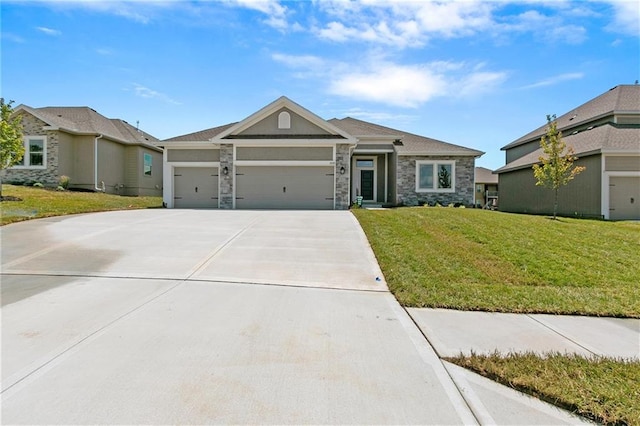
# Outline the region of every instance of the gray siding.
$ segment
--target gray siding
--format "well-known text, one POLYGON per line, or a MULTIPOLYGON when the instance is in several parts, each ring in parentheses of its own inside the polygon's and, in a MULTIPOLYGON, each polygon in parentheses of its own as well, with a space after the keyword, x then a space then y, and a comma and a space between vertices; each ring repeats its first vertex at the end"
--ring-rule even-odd
POLYGON ((298 161, 333 161, 333 147, 241 147, 236 147, 236 160, 250 160, 275 161, 279 160, 298 161))
POLYGON ((220 159, 220 149, 168 149, 167 154, 167 162, 218 162, 220 159))
POLYGON ((376 172, 377 180, 376 184, 377 186, 377 197, 376 202, 381 203, 386 203, 387 201, 385 198, 385 183, 386 179, 385 172, 385 155, 383 154, 376 155, 377 159, 377 168, 376 172))
POLYGON ((540 146, 540 140, 536 140, 507 150, 506 153, 506 165, 513 161, 526 155, 537 150, 540 146))
MULTIPOLYGON (((507 212, 537 214, 553 214, 554 190, 535 185, 536 181, 531 168, 508 172, 499 174, 499 210, 507 212)), ((576 165, 586 166, 586 170, 580 174, 566 186, 560 188, 558 192, 558 213, 567 216, 576 216, 596 217, 601 215, 601 161, 600 154, 581 158, 576 161, 576 165)))
POLYGON ((640 171, 640 156, 605 156, 605 171, 640 171))
POLYGON ((240 133, 239 136, 268 135, 325 135, 329 135, 330 133, 312 123, 295 113, 285 108, 283 108, 272 114, 240 133), (290 129, 278 129, 278 115, 283 111, 289 112, 291 119, 291 125, 290 129))

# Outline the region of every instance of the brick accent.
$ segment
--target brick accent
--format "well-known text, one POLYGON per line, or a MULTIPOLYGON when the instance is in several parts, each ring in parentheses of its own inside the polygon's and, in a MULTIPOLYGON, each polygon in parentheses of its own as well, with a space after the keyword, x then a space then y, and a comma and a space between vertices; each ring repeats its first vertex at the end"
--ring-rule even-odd
POLYGON ((3 182, 32 183, 38 182, 48 186, 57 186, 59 177, 58 166, 58 148, 59 144, 58 131, 48 131, 43 129, 47 124, 32 115, 27 113, 22 114, 23 136, 46 136, 46 168, 42 169, 28 168, 13 168, 2 170, 2 178, 3 182))
POLYGON ((422 205, 426 203, 432 204, 437 202, 444 205, 452 203, 461 203, 469 206, 473 204, 474 192, 474 177, 475 157, 427 156, 418 156, 414 157, 406 156, 398 156, 397 179, 397 203, 400 205, 413 206, 422 205), (416 160, 442 161, 443 160, 455 160, 455 192, 450 193, 428 192, 416 192, 416 160))
POLYGON ((219 175, 220 193, 219 195, 220 199, 219 209, 233 209, 234 203, 234 193, 233 189, 234 175, 234 167, 233 156, 234 148, 233 144, 220 144, 220 171, 219 175), (222 172, 226 166, 230 172, 226 175, 222 172))
POLYGON ((335 201, 334 208, 337 210, 344 210, 349 209, 350 205, 349 193, 350 181, 349 177, 350 175, 350 145, 346 144, 336 144, 335 177, 335 201), (343 175, 340 171, 344 166, 345 172, 343 175))

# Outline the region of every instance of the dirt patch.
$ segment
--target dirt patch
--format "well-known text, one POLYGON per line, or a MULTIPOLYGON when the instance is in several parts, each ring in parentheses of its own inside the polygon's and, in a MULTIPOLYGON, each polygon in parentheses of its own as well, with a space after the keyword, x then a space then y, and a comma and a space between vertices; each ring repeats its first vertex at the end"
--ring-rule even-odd
POLYGON ((5 201, 22 201, 22 199, 18 197, 12 196, 0 196, 0 201, 4 202, 5 201))

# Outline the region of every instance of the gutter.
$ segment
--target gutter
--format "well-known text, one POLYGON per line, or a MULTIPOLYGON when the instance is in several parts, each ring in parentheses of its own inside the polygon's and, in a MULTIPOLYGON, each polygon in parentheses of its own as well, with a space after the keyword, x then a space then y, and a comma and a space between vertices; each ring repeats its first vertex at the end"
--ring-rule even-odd
POLYGON ((98 187, 98 140, 104 137, 100 134, 94 138, 94 189, 97 191, 106 192, 105 185, 104 181, 101 182, 101 187, 98 187))

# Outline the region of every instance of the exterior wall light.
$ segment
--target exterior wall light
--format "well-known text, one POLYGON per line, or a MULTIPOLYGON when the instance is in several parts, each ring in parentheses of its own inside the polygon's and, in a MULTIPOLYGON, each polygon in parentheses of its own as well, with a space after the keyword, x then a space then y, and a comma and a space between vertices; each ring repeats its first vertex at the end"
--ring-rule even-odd
POLYGON ((344 166, 343 165, 340 169, 340 174, 344 175, 346 171, 344 166))
POLYGON ((228 175, 229 171, 228 167, 226 165, 223 169, 223 173, 224 175, 228 175))

